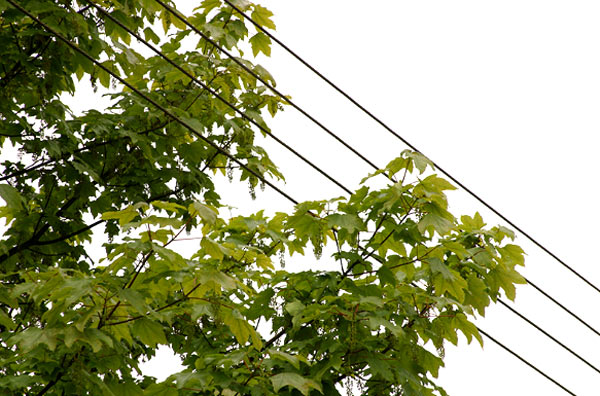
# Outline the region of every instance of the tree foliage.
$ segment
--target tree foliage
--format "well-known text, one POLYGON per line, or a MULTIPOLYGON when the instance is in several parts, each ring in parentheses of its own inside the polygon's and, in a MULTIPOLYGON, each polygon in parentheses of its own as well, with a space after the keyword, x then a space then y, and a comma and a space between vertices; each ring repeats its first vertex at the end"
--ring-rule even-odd
MULTIPOLYGON (((317 395, 339 395, 344 386, 367 395, 445 395, 434 381, 442 364, 444 341, 457 344, 459 331, 469 340, 483 341, 471 320, 502 293, 513 300, 516 284, 524 281, 514 267, 523 264, 523 251, 511 242, 515 235, 503 227, 487 227, 479 214, 455 218, 449 211, 445 192, 455 187, 433 173, 431 163, 419 153, 405 152, 379 172, 391 179, 385 188, 369 188, 369 178, 349 197, 299 203, 293 212, 224 217, 219 210, 228 202, 215 188, 214 179, 223 173, 254 188, 264 178, 283 179, 277 167, 255 140, 256 128, 158 56, 143 55, 129 34, 85 0, 22 0, 18 3, 139 90, 194 127, 208 142, 165 115, 6 1, 0 0, 0 142, 1 146, 0 215, 6 224, 0 243, 0 392, 7 395, 317 395), (114 105, 107 109, 90 109, 81 115, 73 114, 60 97, 76 91, 76 80, 84 78, 109 90, 114 105), (181 358, 185 369, 161 382, 140 372, 140 361, 153 357, 159 345, 169 345, 181 358), (327 271, 321 263, 304 270, 284 263, 313 250, 317 261, 328 244, 327 271), (201 236, 197 250, 184 256, 172 243, 190 230, 201 236), (91 235, 98 228, 107 238, 100 248, 91 235)), ((198 37, 154 0, 95 0, 95 4, 144 38, 160 46, 161 51, 268 129, 260 114, 277 114, 283 103, 233 61, 198 37)), ((241 58, 245 51, 270 55, 270 40, 219 0, 204 0, 188 20, 241 58)), ((240 0, 235 3, 266 28, 275 28, 270 11, 259 5, 240 0)), ((273 78, 259 65, 243 59, 243 64, 274 84, 273 78)))

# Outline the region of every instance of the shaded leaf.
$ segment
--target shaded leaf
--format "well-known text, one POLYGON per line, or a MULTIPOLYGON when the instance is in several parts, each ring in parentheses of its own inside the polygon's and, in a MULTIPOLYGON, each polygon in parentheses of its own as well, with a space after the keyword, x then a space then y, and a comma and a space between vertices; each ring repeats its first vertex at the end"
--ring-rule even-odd
POLYGON ((154 347, 158 344, 167 344, 167 340, 164 333, 162 325, 159 323, 145 318, 141 318, 133 321, 132 331, 134 336, 139 339, 145 344, 151 347, 154 347))
POLYGON ((303 395, 308 396, 311 389, 315 389, 321 393, 323 393, 322 389, 320 384, 311 379, 305 378, 298 374, 294 373, 281 373, 275 375, 271 377, 271 381, 273 385, 275 392, 277 392, 282 388, 286 386, 299 390, 303 395))

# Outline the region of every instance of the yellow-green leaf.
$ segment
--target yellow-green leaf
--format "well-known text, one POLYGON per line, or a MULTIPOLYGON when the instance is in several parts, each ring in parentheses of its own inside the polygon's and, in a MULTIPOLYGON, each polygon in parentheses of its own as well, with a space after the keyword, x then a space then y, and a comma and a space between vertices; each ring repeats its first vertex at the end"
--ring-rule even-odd
POLYGON ((249 40, 252 48, 253 54, 256 57, 260 51, 261 52, 268 56, 272 55, 271 54, 271 41, 269 37, 264 34, 260 32, 256 34, 249 40))

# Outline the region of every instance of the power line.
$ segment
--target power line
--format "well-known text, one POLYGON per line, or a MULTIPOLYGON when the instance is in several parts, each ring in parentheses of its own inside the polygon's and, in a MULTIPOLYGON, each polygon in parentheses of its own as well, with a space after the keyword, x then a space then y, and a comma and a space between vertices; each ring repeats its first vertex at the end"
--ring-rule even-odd
MULTIPOLYGON (((16 3, 12 0, 6 1, 29 17, 57 38, 92 62, 128 88, 164 113, 175 121, 179 123, 199 138, 201 139, 242 167, 286 198, 295 204, 299 203, 293 198, 247 166, 229 153, 205 137, 193 127, 175 115, 166 108, 149 97, 95 59, 85 51, 81 49, 76 45, 72 43, 59 33, 43 22, 38 18, 16 3)), ((533 368, 545 377, 572 395, 575 395, 553 379, 532 365, 484 332, 478 328, 478 330, 483 334, 502 347, 533 368)))
MULTIPOLYGON (((577 396, 577 395, 558 382, 547 374, 542 371, 534 365, 523 358, 515 352, 510 349, 478 327, 477 328, 478 331, 489 339, 496 344, 533 369, 550 381, 572 396, 577 396)), ((9 0, 7 1, 13 1, 9 0)))
MULTIPOLYGON (((258 29, 283 48, 290 54, 319 77, 325 82, 386 130, 414 151, 423 153, 389 126, 359 103, 343 90, 326 77, 286 45, 231 2, 230 0, 223 0, 227 4, 249 21, 258 29)), ((581 280, 600 293, 600 289, 561 259, 555 254, 535 239, 528 233, 511 221, 479 196, 432 160, 433 165, 441 172, 470 195, 524 236, 535 245, 553 258, 581 280)))
POLYGON ((585 326, 594 333, 600 337, 600 332, 586 322, 551 296, 539 287, 532 282, 526 278, 524 278, 526 282, 543 295, 566 312, 585 326))
MULTIPOLYGON (((488 338, 493 342, 510 353, 517 358, 535 370, 540 374, 573 396, 574 394, 551 377, 526 360, 506 346, 475 325, 475 326, 479 332, 488 338)), ((498 299, 499 302, 519 317, 524 320, 572 354, 596 371, 600 373, 600 370, 566 346, 535 324, 530 320, 503 302, 502 300, 498 299)), ((411 283, 415 287, 419 287, 417 284, 411 283)))
POLYGON ((574 356, 598 373, 600 373, 600 369, 599 369, 588 361, 558 340, 536 324, 500 299, 496 300, 500 303, 514 314, 516 315, 549 338, 564 349, 571 353, 574 356))

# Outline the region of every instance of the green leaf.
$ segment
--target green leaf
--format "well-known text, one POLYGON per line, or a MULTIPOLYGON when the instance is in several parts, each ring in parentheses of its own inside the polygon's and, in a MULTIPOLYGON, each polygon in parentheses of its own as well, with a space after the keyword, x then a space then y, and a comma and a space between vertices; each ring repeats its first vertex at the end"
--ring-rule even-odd
POLYGON ((290 363, 294 367, 299 370, 300 361, 297 357, 284 352, 272 349, 269 349, 268 352, 271 357, 274 358, 290 363))
POLYGON ((121 289, 118 293, 119 297, 126 303, 128 303, 134 308, 137 313, 141 314, 145 314, 151 309, 146 302, 144 297, 137 291, 132 289, 121 289))
POLYGON ((451 281, 457 278, 455 276, 452 272, 440 259, 436 257, 437 258, 431 258, 424 260, 428 263, 433 274, 440 274, 446 279, 451 281))
POLYGON ((285 309, 290 315, 295 316, 302 313, 304 311, 305 307, 300 301, 295 301, 288 303, 285 307, 285 309))
POLYGON ((143 391, 137 384, 130 382, 117 383, 113 382, 107 384, 110 390, 117 396, 141 396, 145 393, 143 391))
MULTIPOLYGON (((196 118, 193 118, 181 117, 182 121, 191 127, 198 132, 202 132, 204 129, 204 127, 200 120, 196 118)), ((183 78, 183 74, 180 75, 181 71, 180 73, 178 70, 177 75, 183 78)), ((186 81, 189 81, 189 77, 188 80, 186 81)))
POLYGON ((446 190, 456 190, 456 187, 449 182, 445 179, 441 178, 436 175, 430 175, 421 181, 420 184, 423 187, 428 191, 441 195, 446 190))
POLYGON ((437 258, 433 258, 425 260, 429 264, 433 274, 433 284, 437 295, 442 295, 447 292, 456 298, 458 302, 463 302, 465 295, 465 290, 467 287, 467 282, 455 272, 447 267, 442 261, 437 258))
POLYGON ((9 340, 12 345, 17 344, 25 351, 29 351, 41 344, 45 344, 50 351, 55 351, 57 344, 57 331, 54 329, 42 329, 31 327, 19 333, 18 333, 9 340))
POLYGON ((160 42, 160 38, 154 32, 150 27, 146 27, 144 30, 145 39, 154 43, 155 44, 159 44, 160 42))
POLYGON ((502 247, 498 247, 497 249, 501 256, 504 262, 512 266, 517 265, 524 265, 524 257, 525 253, 522 248, 516 245, 512 244, 508 244, 502 247))
POLYGON ((41 378, 39 376, 31 375, 20 375, 0 378, 0 389, 11 389, 18 390, 29 387, 36 384, 41 382, 41 378))
POLYGON ((167 344, 167 340, 164 333, 162 325, 159 323, 145 318, 141 318, 134 321, 133 324, 132 329, 134 336, 147 345, 151 347, 156 347, 157 344, 167 344))
POLYGON ((466 215, 461 216, 461 222, 463 226, 463 228, 467 231, 477 231, 482 229, 485 225, 485 224, 481 216, 477 211, 473 217, 466 215))
POLYGON ((125 209, 120 211, 112 211, 106 212, 102 214, 102 219, 105 220, 115 219, 119 220, 119 225, 123 226, 128 223, 129 223, 139 215, 138 211, 132 206, 130 206, 125 209))
POLYGON ((254 68, 254 72, 260 77, 267 82, 271 83, 271 85, 276 86, 276 85, 275 81, 273 77, 263 66, 259 65, 255 65, 254 68))
POLYGON ((144 390, 144 396, 178 396, 179 394, 178 390, 171 385, 165 382, 157 384, 152 384, 144 390))
POLYGON ((158 201, 152 201, 151 205, 157 208, 162 209, 169 212, 177 214, 181 210, 185 210, 186 208, 182 205, 180 205, 174 202, 158 201))
POLYGON ((271 41, 269 37, 264 34, 260 32, 256 34, 249 40, 252 47, 253 54, 255 57, 261 52, 267 56, 271 56, 271 41))
POLYGON ((386 265, 382 265, 378 271, 377 272, 380 281, 382 286, 386 284, 391 284, 389 285, 395 286, 397 283, 396 277, 394 273, 386 265))
POLYGON ((10 331, 11 331, 16 327, 16 323, 2 310, 0 308, 0 325, 4 326, 6 328, 10 331))
POLYGON ((222 272, 212 269, 206 269, 208 270, 203 270, 198 273, 198 278, 201 283, 208 284, 212 284, 215 291, 220 291, 221 288, 225 290, 231 290, 237 288, 236 280, 222 272))
POLYGON ((272 261, 269 257, 262 253, 257 255, 257 257, 256 262, 259 267, 266 270, 275 268, 274 267, 272 261))
POLYGON ((357 231, 365 231, 366 229, 365 225, 361 219, 358 216, 349 214, 331 214, 325 218, 329 227, 340 227, 345 229, 352 233, 352 232, 357 231))
POLYGON ((393 381, 393 373, 388 363, 376 357, 372 356, 368 356, 366 359, 372 374, 375 378, 380 377, 388 381, 393 381))
POLYGON ((270 10, 257 4, 254 5, 254 10, 251 15, 252 19, 261 26, 266 28, 275 30, 277 28, 271 19, 273 14, 270 10))
POLYGON ((200 7, 203 8, 204 8, 205 12, 207 13, 213 9, 221 6, 222 3, 221 0, 203 0, 201 3, 200 7))
POLYGON ((277 374, 271 377, 271 381, 273 385, 275 392, 277 392, 282 388, 286 386, 299 390, 303 395, 308 396, 312 388, 323 394, 322 388, 320 384, 311 379, 303 377, 301 375, 294 373, 287 372, 283 373, 277 374))
POLYGON ((210 256, 218 260, 223 260, 225 255, 223 247, 218 243, 214 241, 208 237, 204 237, 201 241, 201 246, 206 252, 210 256))
POLYGON ((127 322, 122 324, 107 326, 108 331, 112 334, 117 341, 126 340, 129 345, 133 345, 133 340, 129 325, 127 322))
POLYGON ((464 334, 469 344, 474 336, 483 348, 483 339, 477 328, 474 324, 469 321, 465 315, 461 313, 457 313, 452 319, 453 326, 459 330, 464 334))
POLYGON ((361 296, 358 302, 362 305, 373 305, 376 307, 383 307, 385 303, 384 300, 379 297, 373 296, 361 296))
POLYGON ((429 231, 433 234, 434 230, 440 235, 446 235, 454 226, 452 222, 446 218, 434 213, 428 213, 419 221, 418 226, 418 230, 422 233, 429 231))
POLYGON ((501 288, 505 291, 506 295, 510 300, 514 300, 516 296, 516 291, 515 284, 526 284, 525 279, 516 271, 512 269, 503 267, 501 266, 497 266, 490 271, 488 275, 494 285, 496 289, 501 288))
POLYGON ((239 313, 232 312, 223 318, 224 323, 228 326, 230 330, 234 335, 241 346, 245 345, 249 338, 253 329, 248 323, 247 321, 240 317, 239 313))
POLYGON ((426 170, 427 166, 430 166, 433 170, 434 168, 433 162, 421 153, 408 150, 401 153, 412 160, 416 168, 422 173, 426 170))
POLYGON ((75 327, 68 327, 64 332, 64 343, 66 347, 70 349, 75 343, 75 342, 84 338, 84 334, 76 329, 75 327))
POLYGON ((19 210, 23 208, 25 201, 17 189, 7 184, 0 184, 0 197, 5 201, 7 206, 12 210, 19 210))
POLYGON ((195 202, 190 205, 188 210, 192 213, 197 214, 203 219, 205 223, 210 224, 214 224, 217 219, 217 215, 216 210, 210 207, 199 202, 195 202))
POLYGON ((487 287, 485 283, 475 275, 472 275, 467 279, 468 287, 465 300, 465 304, 472 306, 476 309, 481 316, 484 316, 485 312, 485 308, 489 305, 490 299, 489 292, 487 287))

